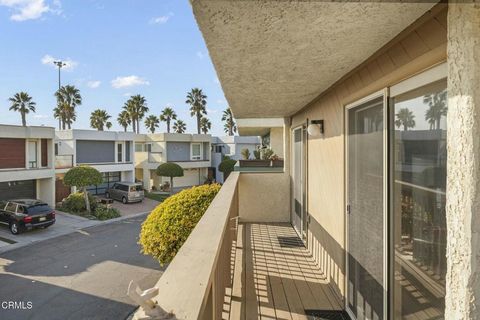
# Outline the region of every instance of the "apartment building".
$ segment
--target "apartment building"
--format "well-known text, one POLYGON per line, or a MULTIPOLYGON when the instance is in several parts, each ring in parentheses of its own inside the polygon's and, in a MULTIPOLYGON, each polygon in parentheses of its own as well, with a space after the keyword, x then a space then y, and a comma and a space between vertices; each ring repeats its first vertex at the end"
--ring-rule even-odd
POLYGON ((54 128, 49 127, 0 125, 0 200, 17 199, 22 198, 39 199, 46 202, 50 205, 54 205, 54 183, 55 179, 54 162, 54 128))
POLYGON ((104 194, 106 190, 116 182, 121 181, 128 181, 133 182, 135 178, 135 170, 134 133, 130 132, 101 131, 73 129, 71 130, 55 131, 55 143, 54 147, 55 163, 56 191, 56 200, 60 201, 71 192, 70 188, 63 185, 63 176, 70 168, 80 165, 88 165, 93 167, 102 173, 104 180, 102 184, 95 186, 91 186, 87 188, 90 193, 96 195, 104 194))
POLYGON ((480 203, 480 150, 478 146, 480 127, 480 6, 471 2, 403 2, 227 1, 191 0, 193 10, 241 135, 264 135, 268 130, 272 145, 283 153, 285 164, 283 172, 233 172, 212 204, 157 284, 160 293, 154 298, 161 308, 174 313, 177 319, 234 319, 327 317, 326 313, 336 311, 353 319, 477 319, 480 315, 479 255, 480 203), (236 260, 231 274, 232 245, 236 260), (231 299, 224 300, 225 291, 231 299))
POLYGON ((176 163, 184 169, 184 176, 175 178, 174 187, 182 188, 202 184, 212 175, 209 169, 211 166, 210 156, 211 140, 211 135, 198 134, 158 133, 154 134, 137 134, 135 137, 135 175, 136 179, 143 182, 145 189, 149 190, 153 187, 158 188, 165 182, 169 182, 169 178, 156 176, 155 169, 162 163, 171 162, 176 163))
POLYGON ((215 173, 215 180, 220 183, 224 182, 223 172, 218 171, 218 167, 221 162, 225 156, 227 156, 235 160, 239 160, 243 158, 241 153, 243 149, 248 149, 253 159, 253 153, 256 149, 260 148, 262 144, 261 140, 259 136, 222 136, 220 137, 212 137, 211 158, 212 166, 215 173))

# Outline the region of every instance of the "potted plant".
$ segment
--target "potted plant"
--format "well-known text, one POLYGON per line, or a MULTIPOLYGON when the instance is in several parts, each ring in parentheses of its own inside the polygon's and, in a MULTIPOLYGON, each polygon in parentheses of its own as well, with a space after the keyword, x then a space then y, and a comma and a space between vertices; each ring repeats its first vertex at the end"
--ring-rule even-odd
MULTIPOLYGON (((264 152, 261 150, 256 149, 253 153, 254 157, 254 159, 247 159, 239 160, 240 167, 269 167, 270 165, 270 161, 269 159, 264 157, 264 152)), ((243 149, 242 152, 242 156, 245 156, 243 151, 247 150, 248 152, 248 156, 250 156, 250 151, 249 153, 248 149, 243 149)))
POLYGON ((284 165, 284 160, 279 157, 279 156, 275 154, 273 155, 272 155, 270 159, 271 159, 272 167, 283 167, 284 165))

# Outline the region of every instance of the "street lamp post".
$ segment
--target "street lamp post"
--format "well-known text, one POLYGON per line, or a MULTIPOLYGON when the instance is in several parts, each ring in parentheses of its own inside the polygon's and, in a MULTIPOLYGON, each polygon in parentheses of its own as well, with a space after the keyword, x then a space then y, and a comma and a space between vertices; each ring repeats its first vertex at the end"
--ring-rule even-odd
POLYGON ((61 68, 67 65, 66 64, 66 63, 62 61, 58 60, 60 61, 56 61, 52 62, 58 67, 58 85, 60 91, 61 85, 61 68))

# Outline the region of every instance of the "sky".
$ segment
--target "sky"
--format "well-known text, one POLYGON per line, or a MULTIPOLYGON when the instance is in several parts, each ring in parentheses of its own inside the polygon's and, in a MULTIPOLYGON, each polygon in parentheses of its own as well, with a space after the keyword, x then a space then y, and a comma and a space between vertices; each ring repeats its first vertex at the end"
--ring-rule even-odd
MULTIPOLYGON (((0 124, 21 124, 20 114, 9 110, 8 98, 21 91, 27 91, 36 103, 36 112, 27 116, 27 125, 57 126, 58 122, 54 119, 52 110, 56 104, 54 94, 58 87, 58 73, 52 61, 59 59, 66 61, 67 66, 62 69, 62 85, 73 84, 79 89, 83 99, 82 105, 77 108, 77 119, 72 128, 88 129, 90 113, 97 108, 106 109, 112 117, 113 130, 122 130, 115 119, 130 95, 140 94, 146 97, 150 113, 158 116, 164 107, 171 106, 187 125, 187 132, 196 133, 196 121, 191 117, 185 102, 187 92, 194 87, 202 88, 207 97, 207 116, 212 121, 212 135, 223 135, 222 111, 228 106, 200 32, 197 26, 188 0, 0 0, 0 87, 0 124)), ((166 131, 166 125, 162 123, 159 131, 166 131)), ((142 125, 141 132, 145 133, 147 129, 142 125)))

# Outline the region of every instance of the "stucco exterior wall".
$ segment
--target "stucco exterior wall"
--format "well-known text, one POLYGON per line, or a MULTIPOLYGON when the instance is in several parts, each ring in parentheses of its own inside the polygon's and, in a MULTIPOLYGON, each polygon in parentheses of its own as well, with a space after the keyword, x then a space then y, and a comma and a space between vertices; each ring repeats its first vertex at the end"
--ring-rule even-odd
POLYGON ((448 129, 447 142, 448 157, 447 178, 447 263, 446 306, 445 319, 480 319, 480 138, 480 3, 451 2, 449 5, 448 22, 448 110, 447 125, 448 129))
POLYGON ((308 120, 324 119, 325 123, 325 137, 317 138, 308 137, 307 148, 307 210, 310 216, 308 239, 308 246, 319 266, 325 273, 339 296, 344 297, 345 277, 345 157, 344 151, 345 145, 344 111, 345 105, 384 88, 388 87, 446 60, 446 6, 438 6, 400 34, 383 48, 338 82, 323 94, 291 118, 292 129, 308 120))

